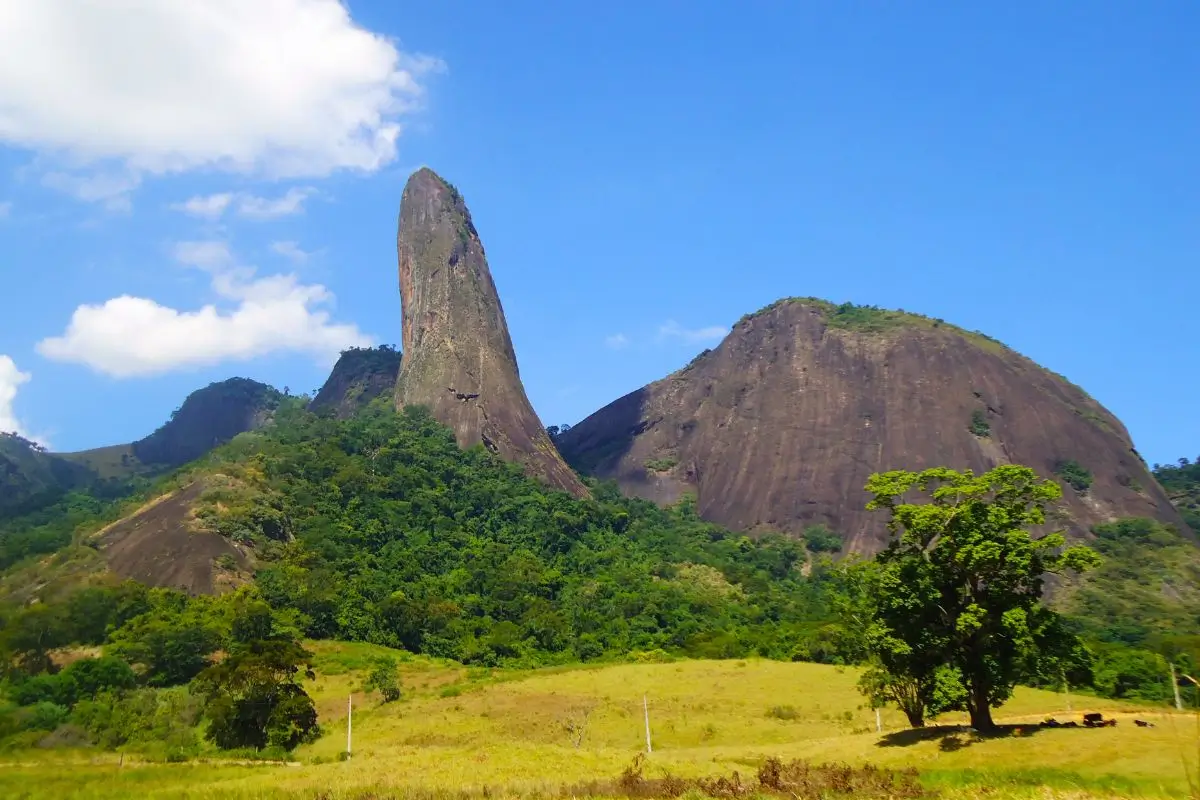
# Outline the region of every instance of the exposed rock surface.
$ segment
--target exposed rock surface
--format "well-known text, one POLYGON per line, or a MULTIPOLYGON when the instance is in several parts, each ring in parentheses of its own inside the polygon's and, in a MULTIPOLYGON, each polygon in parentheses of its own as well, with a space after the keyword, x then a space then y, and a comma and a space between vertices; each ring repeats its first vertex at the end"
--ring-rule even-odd
POLYGON ((702 354, 683 370, 610 403, 557 438, 567 461, 586 474, 616 479, 625 492, 661 502, 673 502, 685 491, 696 492, 699 513, 707 519, 740 530, 774 529, 795 532, 821 522, 844 534, 848 549, 870 554, 887 541, 884 515, 865 511, 867 477, 875 471, 948 466, 982 471, 1001 463, 1022 463, 1049 477, 1064 461, 1074 461, 1092 473, 1093 483, 1084 493, 1065 485, 1062 523, 1076 536, 1086 536, 1089 526, 1121 516, 1147 516, 1182 526, 1182 520, 1139 457, 1123 424, 1082 390, 994 340, 921 316, 807 300, 784 300, 742 320, 716 349, 702 354))
POLYGON ((133 444, 132 449, 138 460, 147 465, 181 466, 202 456, 214 448, 229 441, 240 433, 256 429, 267 423, 279 401, 280 393, 272 387, 246 378, 235 378, 210 385, 191 394, 166 423, 149 436, 133 444))
POLYGON ((309 406, 310 410, 320 413, 330 413, 338 419, 349 418, 377 398, 394 392, 401 364, 401 353, 390 347, 384 346, 376 348, 354 348, 343 352, 327 380, 309 406))
POLYGON ((526 471, 554 487, 583 495, 584 487, 559 454, 525 394, 503 311, 479 237, 461 194, 431 170, 422 168, 411 176, 404 190, 398 224, 398 259, 403 318, 402 348, 404 356, 396 389, 397 406, 427 405, 436 419, 452 428, 460 446, 469 447, 480 443, 503 458, 521 464, 526 471))
POLYGON ((229 587, 230 579, 251 570, 251 559, 239 546, 217 533, 201 529, 195 524, 194 508, 203 491, 203 483, 196 482, 179 491, 157 498, 132 514, 98 532, 93 537, 111 570, 121 576, 152 586, 173 588, 192 594, 212 594, 229 587))

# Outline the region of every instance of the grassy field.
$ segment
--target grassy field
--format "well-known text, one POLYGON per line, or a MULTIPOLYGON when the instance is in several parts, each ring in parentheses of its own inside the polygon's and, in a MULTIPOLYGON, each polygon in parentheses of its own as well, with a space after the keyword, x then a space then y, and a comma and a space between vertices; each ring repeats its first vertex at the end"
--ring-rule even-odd
MULTIPOLYGON (((379 647, 317 643, 319 677, 312 687, 327 735, 297 753, 293 765, 143 764, 108 753, 26 753, 0 765, 0 796, 11 798, 89 797, 291 798, 410 797, 562 797, 574 794, 569 787, 618 776, 646 746, 642 699, 648 700, 654 750, 644 766, 647 778, 668 773, 687 778, 739 773, 750 780, 767 757, 918 769, 924 786, 942 797, 997 798, 1189 797, 1185 763, 1195 779, 1198 736, 1195 717, 1077 696, 1068 715, 1064 696, 1023 689, 997 715, 1001 723, 1035 723, 1049 714, 1064 720, 1090 710, 1120 718, 1118 727, 1099 729, 1029 729, 983 740, 952 727, 965 721, 951 716, 919 734, 906 729, 898 712, 883 712, 884 734, 875 733, 875 716, 854 690, 856 672, 827 666, 759 661, 696 661, 518 672, 465 669, 458 665, 409 656, 402 665, 406 696, 388 706, 359 690, 364 669, 379 647), (346 702, 354 692, 353 758, 339 760, 346 747, 346 702), (1133 726, 1134 717, 1153 721, 1153 729, 1133 726)), ((596 786, 574 791, 594 794, 596 786)))

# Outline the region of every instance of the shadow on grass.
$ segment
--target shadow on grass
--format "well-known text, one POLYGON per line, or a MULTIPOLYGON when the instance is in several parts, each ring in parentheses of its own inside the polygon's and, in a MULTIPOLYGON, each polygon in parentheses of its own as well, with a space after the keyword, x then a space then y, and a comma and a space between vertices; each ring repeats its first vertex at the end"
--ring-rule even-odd
POLYGON ((961 725, 945 726, 935 726, 897 731, 884 735, 876 744, 880 747, 906 747, 933 740, 939 740, 939 749, 945 752, 954 752, 965 748, 978 741, 993 739, 1018 737, 1022 738, 1030 737, 1044 729, 1037 725, 1002 725, 987 733, 980 733, 961 725))

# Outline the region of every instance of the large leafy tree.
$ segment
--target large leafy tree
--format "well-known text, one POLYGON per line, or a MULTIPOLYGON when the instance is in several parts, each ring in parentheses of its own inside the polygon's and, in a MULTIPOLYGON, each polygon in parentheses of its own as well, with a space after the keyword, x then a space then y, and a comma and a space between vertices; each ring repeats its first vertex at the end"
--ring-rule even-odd
POLYGON ((301 678, 313 679, 311 653, 303 648, 292 632, 274 620, 271 608, 261 601, 250 601, 237 612, 232 624, 233 638, 228 657, 199 674, 193 684, 206 701, 205 715, 210 719, 206 737, 223 749, 279 747, 288 751, 319 736, 316 710, 312 700, 300 683, 301 678))
POLYGON ((934 710, 966 709, 977 731, 994 729, 991 709, 1006 701, 1022 675, 1046 670, 1045 659, 1069 649, 1068 632, 1041 602, 1046 574, 1085 570, 1098 563, 1098 556, 1086 546, 1067 547, 1061 532, 1036 536, 1029 530, 1045 524, 1045 508, 1061 497, 1061 490, 1054 481, 1040 479, 1031 468, 1005 464, 979 475, 940 467, 919 472, 893 471, 871 476, 866 487, 872 498, 867 508, 889 511, 893 540, 877 558, 874 599, 867 641, 876 662, 875 698, 904 687, 934 710), (921 502, 908 499, 915 490, 921 502))

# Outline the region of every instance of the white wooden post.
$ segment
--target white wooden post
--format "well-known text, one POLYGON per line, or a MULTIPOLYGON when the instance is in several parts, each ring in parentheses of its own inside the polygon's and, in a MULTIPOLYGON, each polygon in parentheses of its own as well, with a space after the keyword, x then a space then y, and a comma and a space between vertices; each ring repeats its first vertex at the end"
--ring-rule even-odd
POLYGON ((346 744, 347 757, 349 760, 352 749, 352 693, 348 698, 347 736, 347 746, 346 744))
POLYGON ((648 711, 648 700, 645 694, 643 700, 646 740, 647 754, 651 754, 652 752, 651 734, 648 711))
POLYGON ((875 710, 876 723, 877 733, 882 733, 881 711, 878 707, 875 710))
POLYGON ((1182 712, 1183 708, 1175 667, 1173 662, 1169 661, 1171 683, 1174 695, 1175 709, 1182 712))

